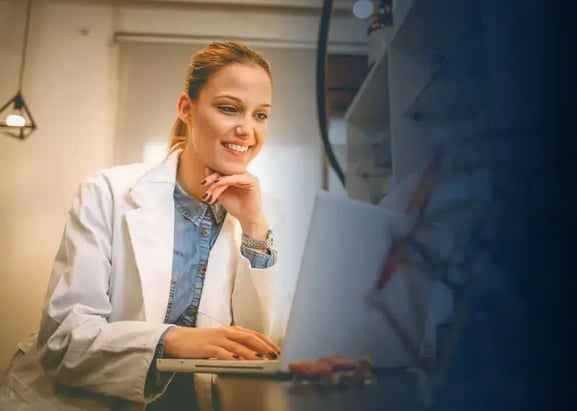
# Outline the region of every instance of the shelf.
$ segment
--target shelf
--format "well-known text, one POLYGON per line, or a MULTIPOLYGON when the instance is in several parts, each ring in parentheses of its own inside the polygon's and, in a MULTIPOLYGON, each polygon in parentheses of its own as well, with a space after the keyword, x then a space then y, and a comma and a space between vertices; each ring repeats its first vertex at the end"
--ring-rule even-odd
POLYGON ((390 47, 401 49, 407 53, 426 54, 446 54, 453 50, 459 41, 462 33, 470 29, 472 24, 478 24, 482 16, 482 2, 476 2, 469 0, 407 0, 398 5, 399 10, 394 29, 391 36, 390 47))
POLYGON ((391 169, 375 169, 367 168, 364 163, 354 162, 349 162, 346 179, 346 191, 350 197, 363 201, 375 204, 379 202, 382 197, 392 188, 392 184, 391 169))
MULTIPOLYGON (((432 149, 440 143, 450 146, 456 139, 476 141, 487 123, 487 83, 483 41, 483 3, 466 0, 396 0, 394 4, 394 25, 388 34, 385 55, 374 64, 345 114, 347 125, 347 192, 351 197, 370 202, 389 191, 401 180, 430 156, 432 149)), ((467 170, 477 167, 476 161, 454 164, 467 170)))
POLYGON ((390 138, 388 130, 374 130, 369 133, 358 127, 352 124, 347 124, 347 157, 349 162, 363 162, 367 167, 371 167, 377 169, 390 169, 392 165, 390 138))
POLYGON ((400 23, 392 34, 389 51, 396 65, 393 81, 403 83, 403 91, 395 93, 395 104, 400 105, 403 114, 417 120, 421 120, 425 117, 429 120, 438 120, 440 124, 449 122, 462 123, 473 119, 477 114, 482 103, 484 77, 482 37, 482 3, 468 0, 410 0, 399 5, 400 9, 404 6, 405 15, 399 16, 400 23))
POLYGON ((484 108, 485 104, 484 94, 486 89, 485 65, 481 57, 482 45, 481 39, 477 32, 468 36, 466 40, 457 45, 451 53, 447 55, 406 109, 405 115, 417 121, 427 121, 442 124, 450 123, 454 125, 463 124, 474 120, 484 108))
POLYGON ((482 2, 472 2, 468 0, 409 0, 397 6, 404 9, 392 34, 389 51, 392 64, 390 78, 395 107, 391 115, 395 116, 394 131, 398 139, 400 134, 412 141, 404 146, 415 145, 424 136, 436 138, 435 134, 450 135, 459 138, 479 133, 485 125, 483 121, 487 107, 487 88, 486 64, 484 57, 483 15, 482 2))
POLYGON ((363 129, 383 129, 389 122, 389 104, 388 81, 388 56, 386 52, 382 58, 374 63, 350 105, 344 117, 347 122, 363 129))

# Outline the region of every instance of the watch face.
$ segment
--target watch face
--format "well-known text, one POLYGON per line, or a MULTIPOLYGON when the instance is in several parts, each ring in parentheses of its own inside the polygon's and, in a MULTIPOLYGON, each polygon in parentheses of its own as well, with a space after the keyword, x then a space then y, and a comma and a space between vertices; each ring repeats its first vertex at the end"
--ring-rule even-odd
POLYGON ((267 241, 270 245, 271 246, 272 246, 274 241, 273 238, 272 234, 272 230, 269 229, 267 233, 267 241))

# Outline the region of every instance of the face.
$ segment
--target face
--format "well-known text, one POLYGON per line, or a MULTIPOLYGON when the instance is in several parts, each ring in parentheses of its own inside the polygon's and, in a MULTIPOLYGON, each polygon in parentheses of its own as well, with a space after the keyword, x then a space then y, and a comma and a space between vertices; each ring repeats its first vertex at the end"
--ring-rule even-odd
POLYGON ((197 100, 191 102, 184 93, 179 100, 179 115, 189 126, 191 133, 187 150, 193 150, 194 160, 204 167, 208 167, 224 175, 239 174, 243 173, 252 159, 259 153, 266 139, 268 117, 271 109, 272 89, 271 79, 262 67, 245 64, 231 64, 221 69, 211 76, 199 94, 197 100))

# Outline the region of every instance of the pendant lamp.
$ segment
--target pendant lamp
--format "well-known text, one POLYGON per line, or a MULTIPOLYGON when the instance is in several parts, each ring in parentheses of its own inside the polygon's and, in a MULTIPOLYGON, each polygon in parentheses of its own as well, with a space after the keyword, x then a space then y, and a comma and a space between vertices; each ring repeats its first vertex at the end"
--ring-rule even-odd
POLYGON ((32 0, 27 0, 26 21, 25 26, 23 46, 22 48, 18 90, 16 94, 0 107, 0 132, 7 135, 23 140, 29 137, 37 127, 34 121, 31 113, 23 97, 22 92, 23 76, 24 72, 28 39, 32 0))

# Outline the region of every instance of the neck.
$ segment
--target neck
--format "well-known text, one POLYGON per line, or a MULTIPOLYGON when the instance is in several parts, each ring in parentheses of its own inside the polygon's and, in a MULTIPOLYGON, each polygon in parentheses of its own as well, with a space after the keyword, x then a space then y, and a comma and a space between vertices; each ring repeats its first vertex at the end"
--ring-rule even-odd
POLYGON ((197 156, 190 150, 190 146, 187 146, 182 153, 178 163, 177 180, 181 187, 191 196, 200 201, 207 188, 200 185, 200 184, 205 177, 205 167, 197 156))

